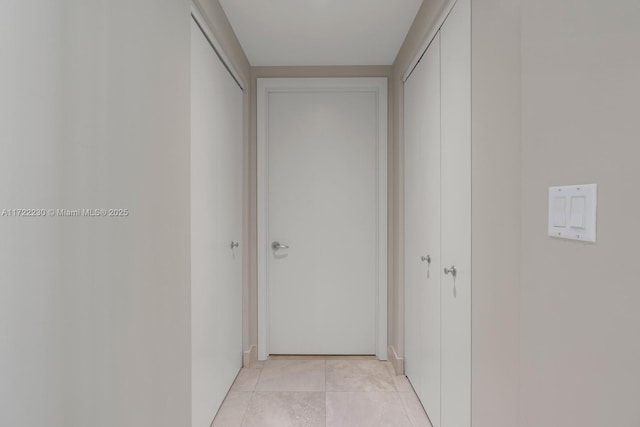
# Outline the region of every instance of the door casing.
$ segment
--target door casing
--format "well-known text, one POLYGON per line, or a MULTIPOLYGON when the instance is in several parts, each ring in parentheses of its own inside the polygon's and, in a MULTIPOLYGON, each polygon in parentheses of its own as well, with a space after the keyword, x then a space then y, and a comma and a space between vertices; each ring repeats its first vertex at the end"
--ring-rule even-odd
POLYGON ((258 293, 258 359, 265 360, 269 354, 268 258, 269 254, 268 229, 268 143, 267 123, 269 94, 278 92, 341 91, 347 92, 360 91, 375 94, 378 108, 377 133, 377 172, 378 210, 376 292, 376 357, 381 360, 387 360, 387 295, 388 290, 387 273, 388 254, 387 247, 387 218, 388 200, 387 189, 388 117, 387 78, 377 77, 373 78, 258 78, 257 83, 257 176, 258 184, 257 193, 258 293))

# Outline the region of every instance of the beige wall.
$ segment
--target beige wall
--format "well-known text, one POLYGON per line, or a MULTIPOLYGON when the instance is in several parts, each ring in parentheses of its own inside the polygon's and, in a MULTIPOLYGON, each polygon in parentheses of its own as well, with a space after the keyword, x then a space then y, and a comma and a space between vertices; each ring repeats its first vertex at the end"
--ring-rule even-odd
POLYGON ((637 219, 640 206, 638 195, 640 146, 638 121, 640 116, 640 8, 637 0, 618 0, 607 2, 596 0, 523 0, 522 17, 523 177, 522 182, 523 224, 521 322, 521 427, 598 426, 640 426, 640 278, 637 219), (546 236, 548 185, 598 183, 598 242, 593 244, 554 239, 546 236))
POLYGON ((472 0, 472 281, 472 421, 474 427, 512 427, 517 425, 518 413, 519 355, 519 303, 521 227, 521 109, 520 0, 472 0))

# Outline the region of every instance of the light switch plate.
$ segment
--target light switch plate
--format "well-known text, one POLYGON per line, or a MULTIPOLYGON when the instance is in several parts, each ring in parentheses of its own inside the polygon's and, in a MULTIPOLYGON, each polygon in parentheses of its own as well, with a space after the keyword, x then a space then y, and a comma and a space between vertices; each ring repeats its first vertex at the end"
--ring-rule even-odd
POLYGON ((597 184, 588 184, 584 185, 580 185, 549 187, 548 224, 548 235, 552 237, 592 242, 596 241, 597 190, 597 184))

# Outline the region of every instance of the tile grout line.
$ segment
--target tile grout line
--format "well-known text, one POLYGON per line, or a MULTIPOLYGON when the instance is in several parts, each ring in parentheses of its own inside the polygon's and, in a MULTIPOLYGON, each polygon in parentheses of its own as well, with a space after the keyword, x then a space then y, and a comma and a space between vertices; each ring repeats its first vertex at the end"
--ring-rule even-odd
MULTIPOLYGON (((399 387, 395 377, 396 377, 395 372, 391 371, 388 373, 391 375, 393 384, 394 386, 397 397, 399 399, 405 415, 411 426, 415 426, 414 422, 412 418, 409 413, 407 406, 403 397, 400 391, 400 387, 399 387)), ((386 367, 389 368, 389 366, 386 367)))
POLYGON ((255 392, 255 388, 254 391, 251 391, 251 395, 248 402, 243 414, 239 427, 242 427, 246 418, 248 412, 254 397, 255 392))
POLYGON ((328 410, 327 389, 327 373, 328 375, 327 368, 327 361, 325 358, 324 363, 324 373, 325 385, 324 389, 325 407, 325 427, 328 427, 328 410))
POLYGON ((255 396, 258 384, 260 381, 264 368, 266 364, 266 361, 262 364, 258 378, 253 388, 253 390, 251 390, 251 395, 244 412, 243 415, 240 425, 240 427, 243 427, 244 424, 248 413, 255 396))
POLYGON ((404 400, 398 391, 398 397, 404 410, 406 416, 409 422, 412 426, 416 426, 415 425, 412 418, 409 414, 409 412, 406 405, 404 400))

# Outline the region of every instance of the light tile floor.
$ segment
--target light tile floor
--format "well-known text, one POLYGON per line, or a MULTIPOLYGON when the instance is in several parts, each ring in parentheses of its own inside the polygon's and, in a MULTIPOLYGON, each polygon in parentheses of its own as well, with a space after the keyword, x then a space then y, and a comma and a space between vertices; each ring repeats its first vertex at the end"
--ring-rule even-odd
POLYGON ((241 370, 213 423, 213 427, 432 427, 406 376, 395 376, 390 363, 378 361, 373 357, 274 356, 264 362, 259 362, 241 370))

